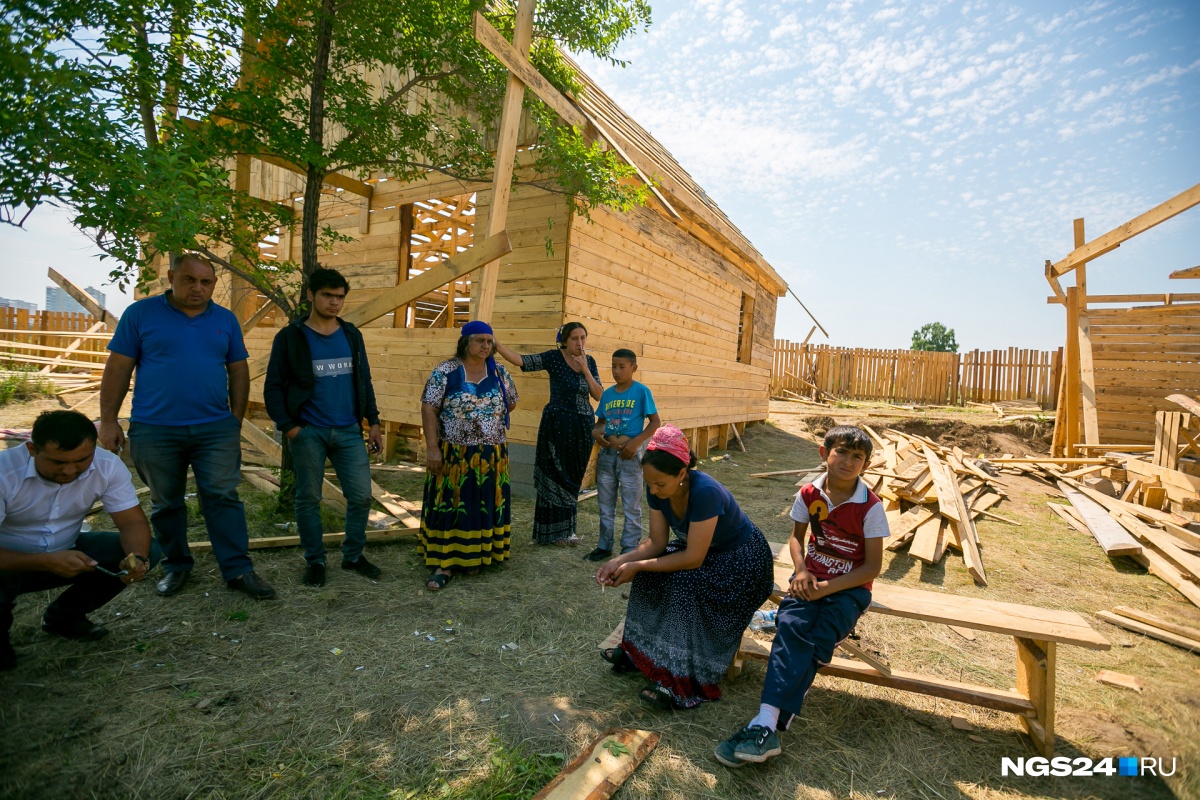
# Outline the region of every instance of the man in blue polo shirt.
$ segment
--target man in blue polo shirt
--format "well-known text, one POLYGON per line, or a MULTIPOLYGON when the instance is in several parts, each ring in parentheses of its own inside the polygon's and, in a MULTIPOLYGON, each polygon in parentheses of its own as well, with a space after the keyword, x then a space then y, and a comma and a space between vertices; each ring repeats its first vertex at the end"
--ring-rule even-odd
POLYGON ((163 550, 165 575, 155 588, 161 596, 173 595, 184 589, 194 562, 187 543, 187 507, 185 501, 188 466, 192 468, 213 552, 227 586, 257 599, 273 599, 276 591, 255 572, 248 554, 248 534, 243 505, 236 490, 240 482, 240 427, 248 405, 249 369, 239 321, 232 312, 210 301, 216 282, 214 266, 200 255, 186 254, 176 258, 168 274, 171 290, 136 302, 125 312, 109 345, 109 355, 102 379, 100 445, 116 453, 122 449, 125 437, 117 420, 133 371, 137 370, 129 435, 132 460, 140 477, 151 490, 151 522, 163 550))

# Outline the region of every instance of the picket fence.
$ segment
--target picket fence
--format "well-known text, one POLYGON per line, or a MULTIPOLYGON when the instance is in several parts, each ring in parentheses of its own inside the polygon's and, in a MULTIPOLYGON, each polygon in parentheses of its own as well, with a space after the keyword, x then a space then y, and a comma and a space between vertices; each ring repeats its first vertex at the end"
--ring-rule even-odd
POLYGON ((89 370, 102 371, 107 355, 106 347, 113 333, 101 325, 95 332, 88 332, 98 320, 86 313, 33 311, 0 306, 0 365, 6 367, 41 368, 50 364, 55 371, 89 370), (72 348, 77 339, 80 343, 72 348))
POLYGON ((906 404, 954 405, 1026 400, 1048 410, 1056 406, 1058 381, 1062 362, 1062 351, 1041 351, 1015 348, 959 353, 833 347, 776 340, 772 379, 773 395, 789 392, 812 397, 816 390, 838 399, 906 404))

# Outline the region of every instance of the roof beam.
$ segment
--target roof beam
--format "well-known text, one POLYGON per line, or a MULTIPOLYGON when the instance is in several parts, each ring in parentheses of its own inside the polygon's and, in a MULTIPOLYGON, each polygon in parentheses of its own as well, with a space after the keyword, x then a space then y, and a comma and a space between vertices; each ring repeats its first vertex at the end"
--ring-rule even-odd
POLYGON ((119 318, 110 312, 98 303, 80 287, 62 275, 53 268, 48 268, 48 277, 57 284, 70 296, 98 320, 106 325, 115 332, 119 318))
POLYGON ((1196 266, 1194 267, 1173 271, 1168 277, 1172 279, 1200 279, 1200 266, 1196 266))
POLYGON ((1052 265, 1049 277, 1058 277, 1118 247, 1124 242, 1178 214, 1200 204, 1200 183, 1167 201, 1090 242, 1078 247, 1060 261, 1052 265))
POLYGON ((473 16, 474 22, 474 35, 477 41, 491 53, 528 89, 549 106, 567 123, 588 134, 589 119, 569 98, 550 83, 499 31, 494 28, 480 12, 476 11, 473 16))

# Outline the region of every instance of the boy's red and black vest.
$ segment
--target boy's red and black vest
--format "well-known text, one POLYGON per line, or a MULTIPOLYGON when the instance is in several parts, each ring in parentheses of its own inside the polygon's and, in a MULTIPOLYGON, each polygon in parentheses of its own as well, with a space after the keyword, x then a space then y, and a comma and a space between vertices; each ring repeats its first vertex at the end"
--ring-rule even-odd
MULTIPOLYGON (((826 580, 848 573, 865 562, 865 540, 863 534, 863 524, 868 511, 881 501, 872 491, 867 491, 868 499, 862 503, 843 502, 831 511, 820 489, 810 483, 802 487, 800 496, 808 512, 810 535, 805 557, 805 568, 818 580, 826 580)), ((870 591, 871 581, 862 585, 870 591)))

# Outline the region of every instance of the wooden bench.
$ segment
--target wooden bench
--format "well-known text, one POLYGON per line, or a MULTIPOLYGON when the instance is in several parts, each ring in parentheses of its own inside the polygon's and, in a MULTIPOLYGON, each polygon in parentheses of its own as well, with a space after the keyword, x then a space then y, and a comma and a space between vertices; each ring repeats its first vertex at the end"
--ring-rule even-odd
MULTIPOLYGON (((1057 644, 1066 644, 1107 651, 1112 646, 1077 613, 973 598, 875 582, 871 612, 1009 635, 1015 640, 1017 669, 1016 692, 892 669, 889 676, 862 662, 834 656, 832 663, 821 669, 821 673, 1017 714, 1041 754, 1050 758, 1054 749, 1055 671, 1057 644)), ((746 658, 767 660, 771 648, 745 635, 729 671, 729 678, 740 674, 746 658)), ((777 603, 784 595, 779 586, 787 586, 792 572, 791 565, 776 564, 773 598, 777 603)))

